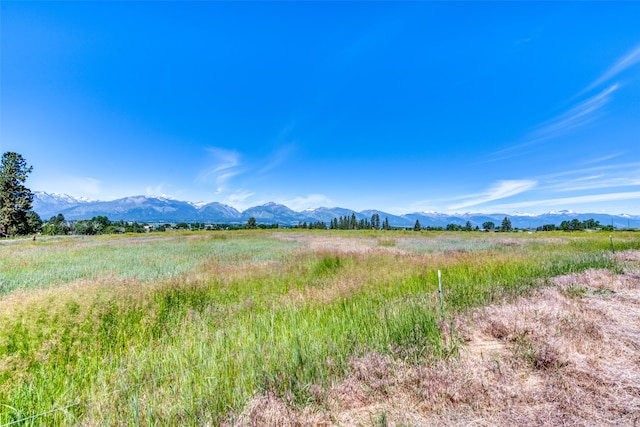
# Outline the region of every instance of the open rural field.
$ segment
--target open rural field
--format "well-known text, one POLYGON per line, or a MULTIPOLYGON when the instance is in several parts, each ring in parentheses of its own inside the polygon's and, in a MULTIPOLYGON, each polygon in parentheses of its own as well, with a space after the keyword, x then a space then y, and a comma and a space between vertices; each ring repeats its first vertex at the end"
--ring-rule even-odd
POLYGON ((252 230, 61 238, 0 242, 0 426, 135 425, 342 425, 346 426, 459 425, 640 425, 640 236, 633 233, 569 233, 494 233, 252 230), (442 279, 442 301, 438 291, 438 270, 442 279))

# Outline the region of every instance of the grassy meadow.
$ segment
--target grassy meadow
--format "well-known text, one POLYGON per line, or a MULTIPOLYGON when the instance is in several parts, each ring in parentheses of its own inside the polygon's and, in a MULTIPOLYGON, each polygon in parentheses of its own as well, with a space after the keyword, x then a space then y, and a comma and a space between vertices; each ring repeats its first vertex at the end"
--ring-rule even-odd
MULTIPOLYGON (((449 323, 453 316, 472 307, 505 300, 551 283, 551 277, 593 269, 617 270, 608 233, 492 233, 257 230, 171 233, 0 242, 0 425, 233 425, 253 396, 273 394, 294 407, 325 404, 325 390, 349 374, 351 357, 374 352, 417 366, 456 356, 461 343, 449 323), (438 296, 438 270, 442 271, 444 314, 438 296)), ((614 250, 640 249, 640 239, 632 233, 614 233, 614 250)))

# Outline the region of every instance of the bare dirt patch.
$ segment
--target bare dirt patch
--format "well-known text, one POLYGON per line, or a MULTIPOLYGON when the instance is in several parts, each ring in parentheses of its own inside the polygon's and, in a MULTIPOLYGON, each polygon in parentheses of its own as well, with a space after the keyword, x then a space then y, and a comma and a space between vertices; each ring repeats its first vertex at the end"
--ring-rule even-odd
POLYGON ((374 353, 352 359, 350 373, 343 381, 317 393, 316 402, 300 408, 271 395, 256 397, 236 421, 240 425, 338 425, 346 426, 455 425, 491 426, 496 425, 570 425, 589 426, 640 425, 640 276, 637 272, 640 251, 627 251, 615 255, 625 266, 625 274, 597 270, 557 277, 553 286, 542 289, 534 295, 507 304, 490 306, 475 310, 456 320, 457 330, 464 342, 459 346, 459 356, 425 365, 416 365, 374 353))

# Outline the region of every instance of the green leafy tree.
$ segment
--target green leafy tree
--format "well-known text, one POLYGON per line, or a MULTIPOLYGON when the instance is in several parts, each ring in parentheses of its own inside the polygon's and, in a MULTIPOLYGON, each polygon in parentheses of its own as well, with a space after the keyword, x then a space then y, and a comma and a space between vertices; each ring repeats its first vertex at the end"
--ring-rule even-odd
POLYGON ((570 227, 572 231, 578 231, 582 229, 582 222, 577 219, 572 219, 570 223, 570 227))
POLYGON ((495 229, 495 225, 493 222, 489 221, 482 223, 482 225, 483 229, 487 230, 491 230, 495 229))
POLYGON ((111 221, 105 216, 95 216, 91 219, 92 227, 95 231, 98 234, 102 234, 107 233, 107 231, 111 225, 111 221))
POLYGON ((95 231, 94 225, 92 221, 84 220, 80 220, 71 224, 71 230, 72 234, 81 235, 92 235, 96 234, 96 229, 95 231))
MULTIPOLYGON (((143 233, 147 232, 148 228, 145 223, 140 224, 136 222, 127 222, 121 221, 118 223, 114 224, 115 226, 119 225, 123 228, 123 232, 128 233, 143 233)), ((188 229, 188 224, 187 226, 183 229, 188 229)))
MULTIPOLYGON (((255 218, 254 217, 250 217, 247 222, 246 227, 248 229, 256 229, 257 227, 257 222, 255 218)), ((306 227, 306 222, 305 224, 305 229, 306 227)))
POLYGON ((473 227, 470 221, 467 221, 464 227, 464 231, 472 231, 473 229, 473 227))
POLYGON ((595 229, 600 227, 601 226, 600 223, 592 218, 591 218, 584 221, 583 222, 583 228, 586 229, 595 229))
POLYGON ((13 152, 5 152, 2 156, 0 167, 0 232, 9 235, 24 234, 29 232, 29 226, 27 218, 27 212, 32 208, 33 194, 24 184, 28 175, 32 172, 32 167, 27 165, 26 161, 20 154, 13 152))
POLYGON ((30 234, 35 233, 39 233, 42 229, 43 221, 37 213, 33 211, 29 211, 26 215, 27 223, 27 232, 30 234))
POLYGON ((388 217, 385 217, 385 219, 383 223, 383 229, 386 230, 390 230, 391 228, 389 222, 388 217))
POLYGON ((72 230, 62 214, 58 214, 57 216, 52 216, 47 223, 43 225, 42 230, 43 234, 52 235, 64 235, 68 234, 72 230))

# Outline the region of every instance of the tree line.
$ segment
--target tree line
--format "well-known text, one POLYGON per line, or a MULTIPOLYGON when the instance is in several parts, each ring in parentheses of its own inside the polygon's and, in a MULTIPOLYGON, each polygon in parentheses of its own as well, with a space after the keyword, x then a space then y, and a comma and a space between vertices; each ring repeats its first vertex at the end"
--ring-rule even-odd
POLYGON ((354 212, 351 216, 347 215, 334 218, 330 221, 329 225, 322 221, 312 222, 307 223, 306 221, 298 224, 297 228, 314 229, 348 230, 364 230, 377 229, 390 230, 391 227, 387 216, 381 224, 379 213, 373 214, 370 219, 365 218, 357 219, 357 218, 354 212))
POLYGON ((255 218, 251 218, 246 224, 208 224, 200 222, 186 223, 187 222, 157 224, 139 223, 135 221, 111 221, 105 216, 96 216, 89 220, 66 221, 63 214, 58 214, 42 224, 40 230, 43 235, 91 235, 132 233, 159 232, 178 230, 189 230, 194 231, 205 230, 209 231, 214 230, 230 230, 251 229, 255 228, 268 229, 279 228, 277 224, 268 225, 255 223, 255 218))

